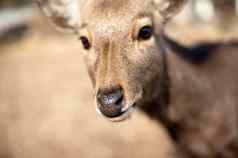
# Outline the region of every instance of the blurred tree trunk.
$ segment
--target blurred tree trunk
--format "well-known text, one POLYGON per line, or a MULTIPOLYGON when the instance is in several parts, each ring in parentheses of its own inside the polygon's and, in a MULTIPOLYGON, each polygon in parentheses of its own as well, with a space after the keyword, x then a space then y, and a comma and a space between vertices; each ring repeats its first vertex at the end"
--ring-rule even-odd
POLYGON ((236 17, 236 1, 234 0, 213 0, 214 5, 219 25, 223 27, 229 27, 234 21, 236 17))
POLYGON ((0 0, 0 8, 11 7, 16 7, 24 5, 31 3, 31 0, 0 0))
POLYGON ((31 4, 32 0, 0 0, 0 44, 12 41, 15 41, 16 39, 20 39, 28 29, 32 16, 32 8, 30 4, 31 4))
POLYGON ((231 17, 235 15, 236 14, 236 10, 235 6, 236 4, 235 0, 214 0, 214 5, 216 9, 218 16, 223 17, 231 17))

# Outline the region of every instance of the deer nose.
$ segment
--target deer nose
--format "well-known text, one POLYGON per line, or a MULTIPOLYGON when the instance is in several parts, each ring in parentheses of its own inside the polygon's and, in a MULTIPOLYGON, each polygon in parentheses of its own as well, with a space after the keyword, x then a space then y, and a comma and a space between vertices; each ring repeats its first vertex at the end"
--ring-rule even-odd
POLYGON ((98 93, 97 97, 98 107, 102 114, 106 116, 106 117, 113 118, 118 116, 122 113, 123 103, 122 105, 123 99, 123 93, 121 88, 112 88, 114 89, 106 90, 100 90, 98 93))

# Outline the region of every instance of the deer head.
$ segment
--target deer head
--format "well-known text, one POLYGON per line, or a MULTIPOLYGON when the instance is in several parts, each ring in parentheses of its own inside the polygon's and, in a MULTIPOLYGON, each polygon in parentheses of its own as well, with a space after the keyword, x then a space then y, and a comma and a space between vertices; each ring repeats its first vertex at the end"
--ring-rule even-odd
POLYGON ((64 29, 70 29, 77 34, 82 44, 84 57, 87 65, 89 74, 94 88, 95 100, 98 112, 107 118, 113 121, 120 121, 126 119, 136 106, 142 106, 160 92, 160 81, 163 80, 164 62, 164 54, 160 46, 160 35, 162 31, 164 23, 180 10, 186 0, 88 0, 84 2, 73 0, 36 0, 47 16, 51 18, 56 25, 64 29))

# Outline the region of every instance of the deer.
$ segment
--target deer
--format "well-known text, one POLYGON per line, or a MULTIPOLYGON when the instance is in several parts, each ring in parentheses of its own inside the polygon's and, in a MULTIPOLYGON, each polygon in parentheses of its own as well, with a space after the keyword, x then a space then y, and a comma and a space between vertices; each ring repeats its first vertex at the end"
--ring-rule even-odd
POLYGON ((47 17, 49 17, 57 27, 72 33, 79 38, 82 48, 79 52, 83 54, 88 71, 93 87, 93 94, 97 112, 109 121, 118 122, 126 120, 134 113, 135 109, 141 110, 150 118, 163 124, 178 149, 183 153, 184 157, 197 158, 238 158, 238 68, 236 65, 238 61, 238 44, 235 42, 208 42, 202 43, 192 46, 185 46, 177 41, 168 36, 164 30, 168 22, 177 14, 181 11, 187 0, 89 0, 85 1, 77 0, 35 0, 43 11, 47 17))

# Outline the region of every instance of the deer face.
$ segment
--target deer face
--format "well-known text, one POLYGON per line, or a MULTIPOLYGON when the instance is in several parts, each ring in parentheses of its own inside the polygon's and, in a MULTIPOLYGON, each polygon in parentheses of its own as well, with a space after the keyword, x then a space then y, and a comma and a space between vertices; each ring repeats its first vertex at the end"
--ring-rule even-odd
MULTIPOLYGON (((74 28, 77 33, 82 44, 85 61, 87 65, 89 74, 93 84, 94 90, 96 107, 98 112, 107 118, 113 121, 120 121, 126 119, 136 106, 140 106, 143 102, 145 98, 150 98, 151 93, 153 86, 151 86, 155 81, 160 80, 163 69, 164 61, 164 55, 159 46, 159 35, 161 31, 164 20, 169 18, 177 10, 184 0, 107 0, 90 0, 80 5, 80 16, 73 15, 77 11, 67 10, 67 8, 75 8, 76 0, 68 0, 68 3, 63 3, 57 7, 48 7, 47 10, 53 18, 56 23, 62 27, 74 28), (80 17, 80 22, 76 23, 76 17, 80 17), (62 8, 66 10, 59 13, 62 8), (57 14, 55 9, 58 8, 57 14)), ((48 6, 47 3, 42 7, 48 6)))
POLYGON ((135 5, 135 1, 127 1, 119 0, 117 1, 112 1, 92 2, 85 7, 86 12, 83 17, 82 21, 84 22, 79 33, 82 44, 84 48, 83 52, 94 87, 95 91, 95 99, 98 111, 104 116, 112 120, 121 120, 127 117, 142 98, 144 90, 153 78, 157 75, 153 70, 162 68, 162 57, 156 42, 158 40, 154 28, 154 18, 153 13, 148 11, 154 8, 150 3, 143 1, 138 1, 135 5))

